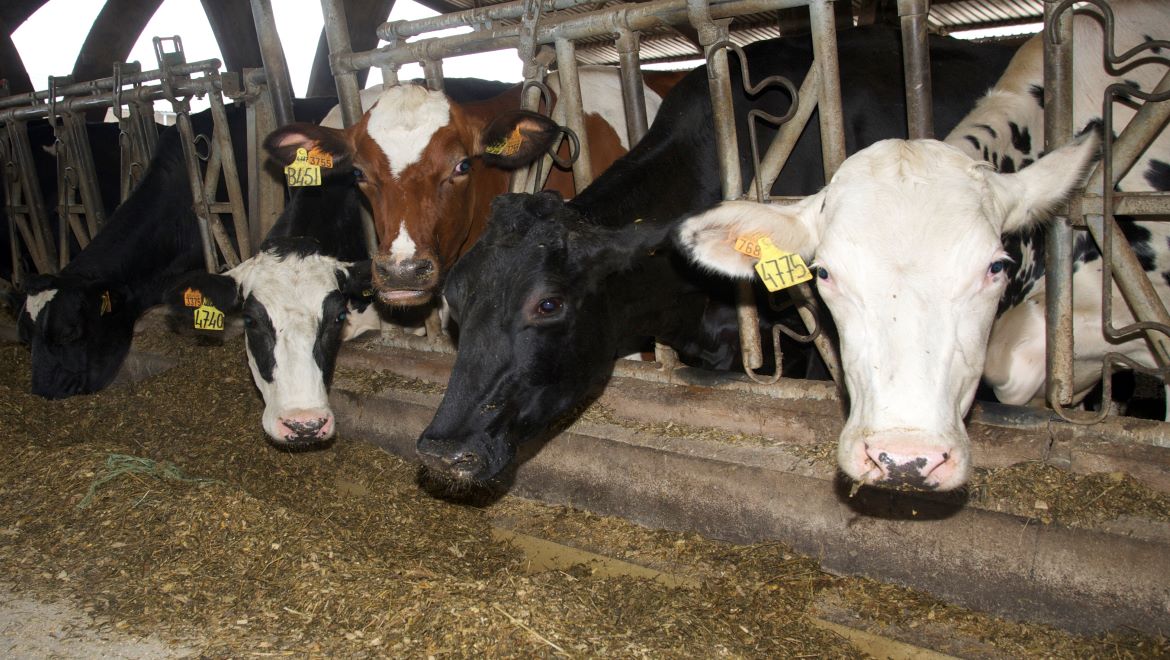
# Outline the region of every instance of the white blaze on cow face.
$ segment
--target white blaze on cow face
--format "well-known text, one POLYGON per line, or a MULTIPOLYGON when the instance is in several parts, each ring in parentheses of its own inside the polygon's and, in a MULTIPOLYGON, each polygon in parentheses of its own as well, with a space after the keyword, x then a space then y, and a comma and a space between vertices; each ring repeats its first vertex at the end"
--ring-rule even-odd
POLYGON ((392 173, 396 174, 417 161, 437 130, 450 123, 450 107, 446 95, 439 91, 431 91, 417 85, 400 85, 385 90, 374 107, 370 110, 367 131, 369 135, 384 153, 392 173))
POLYGON ((48 303, 52 301, 58 292, 58 289, 49 289, 30 295, 26 299, 24 307, 32 322, 36 322, 40 313, 48 303))
POLYGON ((390 251, 390 260, 394 263, 398 263, 408 259, 414 258, 417 249, 417 245, 410 235, 406 225, 402 224, 399 229, 399 233, 392 243, 390 251))
POLYGON ((817 286, 839 331, 842 367, 851 410, 838 447, 839 466, 852 479, 948 490, 964 485, 970 471, 970 450, 963 421, 983 369, 989 331, 1006 281, 1001 235, 1022 226, 1060 200, 1076 184, 1096 145, 1090 140, 1054 152, 1020 174, 1003 175, 938 141, 886 140, 849 157, 823 191, 792 207, 769 207, 746 202, 730 202, 683 222, 679 239, 696 260, 717 271, 740 277, 753 276, 752 262, 731 249, 736 236, 768 235, 779 248, 816 258, 817 286))
POLYGON ((308 442, 328 439, 334 434, 335 424, 328 400, 326 376, 317 358, 323 348, 318 345, 333 331, 332 341, 339 342, 340 326, 344 321, 345 302, 338 292, 338 270, 345 265, 330 257, 314 254, 303 256, 295 254, 280 256, 271 252, 263 252, 226 273, 239 285, 246 325, 248 362, 255 382, 266 404, 261 424, 268 435, 278 442, 308 442))

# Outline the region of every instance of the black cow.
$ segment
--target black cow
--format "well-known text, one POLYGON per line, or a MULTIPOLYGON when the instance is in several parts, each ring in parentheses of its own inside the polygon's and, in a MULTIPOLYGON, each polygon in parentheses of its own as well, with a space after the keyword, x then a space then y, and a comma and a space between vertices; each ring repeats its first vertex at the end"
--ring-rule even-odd
MULTIPOLYGON (((719 202, 721 195, 705 67, 690 74, 668 96, 646 138, 567 205, 548 195, 510 195, 496 201, 487 233, 452 270, 444 293, 460 329, 458 355, 442 405, 418 442, 419 457, 434 472, 462 483, 494 480, 511 462, 519 444, 545 436, 554 422, 582 404, 606 382, 612 370, 614 341, 623 335, 648 333, 673 341, 698 329, 706 291, 694 288, 694 268, 676 254, 669 237, 676 219, 719 202)), ((850 152, 882 138, 906 136, 900 35, 895 31, 877 27, 842 31, 839 42, 847 146, 850 152)), ((1008 48, 931 38, 936 124, 940 133, 950 129, 998 77, 1013 53, 1008 48)), ((799 38, 753 44, 745 49, 754 79, 780 73, 798 85, 812 62, 811 40, 799 38)), ((823 185, 818 125, 814 116, 772 193, 809 195, 823 185)), ((730 58, 742 168, 746 177, 752 174, 746 117, 751 108, 782 115, 791 101, 783 94, 766 92, 751 99, 743 93, 737 60, 730 58)), ((775 131, 763 130, 764 141, 775 131)))

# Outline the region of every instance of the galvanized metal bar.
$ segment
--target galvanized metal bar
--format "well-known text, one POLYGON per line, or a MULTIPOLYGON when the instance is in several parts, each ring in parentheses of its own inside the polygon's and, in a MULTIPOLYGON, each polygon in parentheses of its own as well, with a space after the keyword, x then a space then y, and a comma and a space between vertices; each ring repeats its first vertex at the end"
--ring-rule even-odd
MULTIPOLYGON (((480 25, 501 19, 516 19, 524 16, 525 0, 517 0, 513 2, 503 3, 414 20, 402 20, 383 23, 375 31, 381 40, 389 42, 403 41, 407 38, 449 28, 480 25)), ((541 0, 542 11, 556 11, 588 5, 603 4, 605 0, 541 0)))
MULTIPOLYGON (((112 107, 115 96, 114 92, 103 92, 85 96, 76 96, 63 99, 56 103, 57 113, 70 112, 79 112, 87 110, 112 107)), ((0 112, 0 124, 12 121, 46 118, 52 113, 49 104, 33 104, 21 107, 9 107, 0 112)), ((221 91, 213 83, 204 78, 176 81, 172 85, 173 93, 181 95, 201 95, 221 91)), ((149 85, 121 92, 123 99, 129 96, 132 100, 145 102, 167 99, 167 94, 163 86, 149 85)))
POLYGON ((343 125, 347 127, 357 123, 362 115, 359 86, 356 71, 367 69, 370 65, 352 67, 341 65, 348 57, 352 57, 352 50, 343 0, 321 0, 325 35, 329 47, 331 68, 334 75, 341 110, 343 125))
MULTIPOLYGON (((91 81, 66 84, 55 87, 53 94, 59 97, 86 96, 102 96, 102 92, 112 92, 115 88, 115 77, 109 77, 91 81)), ((220 70, 221 62, 215 58, 173 65, 169 69, 174 76, 188 76, 220 70)), ((0 109, 28 106, 39 101, 48 101, 52 95, 48 89, 4 97, 0 97, 0 109)), ((126 85, 136 85, 160 80, 165 74, 160 68, 146 71, 121 75, 121 84, 126 85)), ((130 98, 139 98, 136 94, 130 98)))
MULTIPOLYGON (((1161 132, 1170 120, 1170 102, 1145 102, 1119 135, 1113 141, 1111 154, 1112 186, 1118 184, 1129 172, 1145 150, 1161 132)), ((1097 164, 1089 178, 1086 189, 1091 192, 1101 190, 1104 177, 1104 162, 1097 164)), ((1151 93, 1156 94, 1164 94, 1170 91, 1170 71, 1168 71, 1151 93)))
POLYGON ((70 163, 75 173, 77 185, 85 215, 86 225, 90 237, 95 236, 105 220, 104 204, 97 186, 97 176, 86 126, 85 116, 74 113, 66 113, 62 118, 68 138, 66 146, 70 163))
POLYGON ((422 63, 426 85, 429 89, 437 91, 444 91, 444 85, 443 60, 424 60, 422 63))
MULTIPOLYGON (((625 5, 619 13, 611 10, 554 17, 537 28, 534 36, 536 44, 550 44, 561 38, 573 41, 612 34, 621 29, 644 30, 658 26, 662 23, 680 23, 687 20, 686 0, 653 0, 649 2, 625 5)), ((486 29, 454 36, 419 40, 393 47, 334 56, 334 69, 354 71, 374 66, 411 63, 430 58, 435 59, 516 47, 520 45, 520 29, 514 26, 486 29)), ((717 19, 806 5, 810 0, 711 0, 710 15, 717 19)))
POLYGON ((261 56, 272 98, 274 112, 278 127, 292 123, 294 119, 292 104, 293 94, 291 80, 284 52, 275 23, 271 0, 250 0, 251 9, 259 44, 261 56))
MULTIPOLYGON (((234 153, 225 105, 221 96, 213 93, 208 96, 213 124, 213 152, 219 161, 225 183, 228 200, 230 206, 240 259, 247 259, 253 253, 244 194, 240 185, 239 173, 234 153)), ((214 194, 207 199, 215 199, 214 194)))
POLYGON ((213 243, 212 216, 203 193, 202 177, 197 156, 194 149, 195 136, 189 115, 180 111, 177 115, 177 125, 180 135, 185 166, 187 170, 189 185, 193 199, 193 206, 202 243, 205 265, 208 272, 218 273, 218 260, 213 243))
POLYGON ((559 110, 564 111, 565 125, 580 138, 580 151, 572 166, 575 190, 581 191, 592 182, 592 168, 584 119, 583 104, 576 59, 575 45, 567 40, 560 39, 555 42, 558 67, 558 75, 560 83, 560 93, 557 103, 559 110))
POLYGON ((766 195, 771 189, 786 163, 817 105, 821 90, 821 77, 819 67, 814 64, 807 74, 799 89, 796 113, 786 122, 782 124, 760 163, 760 170, 750 183, 747 195, 749 199, 761 199, 761 191, 766 195), (758 181, 763 181, 762 191, 756 186, 758 181))
MULTIPOLYGON (((1118 215, 1140 216, 1151 215, 1170 215, 1170 196, 1159 192, 1146 192, 1128 193, 1114 192, 1114 213, 1118 215)), ((1103 214, 1104 205, 1102 196, 1098 194, 1082 194, 1074 197, 1070 202, 1069 216, 1076 223, 1083 222, 1083 217, 1090 214, 1103 214)))
POLYGON ((820 70, 821 82, 821 94, 818 105, 818 115, 821 134, 825 181, 829 181, 846 157, 839 69, 834 12, 830 0, 813 0, 809 3, 810 23, 812 31, 814 58, 820 70))
POLYGON ((646 107, 644 82, 639 62, 640 44, 640 33, 631 30, 620 29, 615 44, 618 53, 621 78, 623 105, 626 119, 627 138, 631 147, 642 139, 648 129, 648 119, 646 107))
POLYGON ((929 10, 929 0, 898 0, 898 10, 901 22, 906 98, 908 136, 912 139, 934 138, 931 77, 927 25, 927 17, 929 10))
POLYGON ((246 105, 247 136, 247 170, 249 174, 248 211, 251 244, 257 247, 261 244, 281 214, 285 203, 285 189, 284 180, 273 176, 266 166, 267 156, 262 144, 264 138, 277 128, 270 95, 261 69, 249 69, 244 72, 245 86, 252 101, 246 105))
POLYGON ((37 177, 26 125, 23 121, 13 121, 8 123, 9 129, 10 144, 20 178, 24 204, 27 210, 28 221, 26 243, 36 267, 40 273, 58 272, 51 255, 56 251, 37 177))
MULTIPOLYGON (((1050 223, 1046 238, 1046 393, 1049 403, 1057 410, 1072 403, 1074 394, 1073 349, 1073 306, 1072 271, 1073 229, 1066 218, 1056 216, 1050 223)), ((1073 116, 1072 89, 1073 63, 1073 33, 1071 15, 1060 21, 1059 43, 1053 41, 1050 29, 1043 30, 1044 50, 1045 145, 1049 151, 1071 139, 1073 116)), ((1061 18, 1054 13, 1060 0, 1044 0, 1045 26, 1061 18)))
MULTIPOLYGON (((1086 224, 1094 239, 1102 246, 1109 245, 1109 259, 1114 281, 1136 320, 1140 322, 1156 322, 1170 327, 1170 316, 1132 249, 1125 240, 1115 240, 1123 234, 1113 218, 1108 218, 1115 238, 1107 243, 1105 239, 1106 219, 1103 215, 1086 215, 1086 224)), ((1170 365, 1170 338, 1164 332, 1148 331, 1146 335, 1157 363, 1163 366, 1170 365)), ((1111 322, 1111 314, 1103 320, 1107 327, 1111 322)), ((1112 291, 1105 291, 1103 295, 1111 297, 1112 291)), ((1110 306, 1106 306, 1104 310, 1108 311, 1110 306)))

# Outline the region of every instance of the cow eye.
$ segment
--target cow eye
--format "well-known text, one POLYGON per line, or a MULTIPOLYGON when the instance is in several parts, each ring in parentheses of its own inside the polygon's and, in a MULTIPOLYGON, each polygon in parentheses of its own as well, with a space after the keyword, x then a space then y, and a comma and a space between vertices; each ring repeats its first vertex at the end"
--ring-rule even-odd
POLYGON ((347 318, 348 312, 347 310, 343 310, 338 313, 335 319, 335 323, 339 324, 343 323, 347 318))
POLYGON ((537 304, 536 311, 538 315, 548 316, 559 312, 563 307, 563 300, 560 298, 553 297, 541 299, 537 304))
POLYGON ((242 316, 243 322, 246 328, 251 328, 255 326, 255 321, 252 316, 246 314, 242 316))
POLYGON ((1003 272, 1006 267, 1007 263, 1007 259, 999 259, 991 263, 988 269, 988 273, 993 276, 1003 272))
POLYGON ((355 166, 352 171, 355 182, 361 183, 366 180, 365 174, 363 170, 355 166))
POLYGON ((471 168, 471 161, 469 158, 465 158, 457 163, 453 170, 453 176, 460 176, 469 172, 471 168))
POLYGON ((815 267, 815 273, 818 278, 822 280, 828 280, 830 276, 829 272, 826 268, 818 266, 819 267, 815 267))

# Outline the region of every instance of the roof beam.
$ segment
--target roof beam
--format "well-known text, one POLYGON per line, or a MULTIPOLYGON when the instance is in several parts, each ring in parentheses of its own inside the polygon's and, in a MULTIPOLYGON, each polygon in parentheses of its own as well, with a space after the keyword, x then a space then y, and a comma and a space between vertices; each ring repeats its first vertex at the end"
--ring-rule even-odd
POLYGON ((223 58, 224 70, 240 72, 245 68, 261 68, 263 63, 250 2, 239 0, 201 0, 202 4, 223 58))

